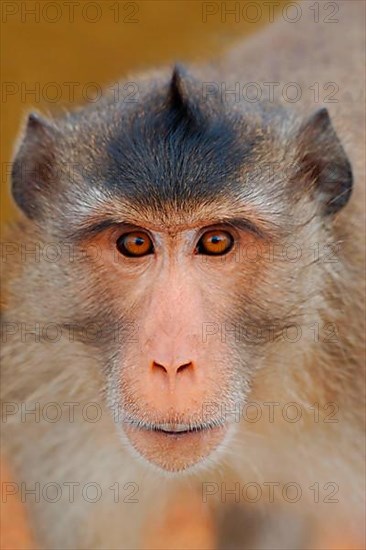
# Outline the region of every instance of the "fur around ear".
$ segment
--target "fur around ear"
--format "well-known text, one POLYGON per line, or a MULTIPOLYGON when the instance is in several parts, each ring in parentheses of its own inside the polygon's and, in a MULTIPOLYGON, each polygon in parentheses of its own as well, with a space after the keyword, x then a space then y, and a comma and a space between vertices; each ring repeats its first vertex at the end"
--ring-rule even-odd
POLYGON ((33 218, 39 214, 40 206, 40 196, 47 192, 53 177, 55 129, 49 122, 37 114, 31 112, 28 117, 23 138, 14 159, 11 173, 12 181, 12 194, 14 199, 17 204, 29 218, 33 218))
POLYGON ((322 107, 312 115, 301 127, 298 136, 298 156, 299 168, 298 177, 310 178, 314 187, 317 200, 321 203, 324 215, 333 215, 346 205, 352 192, 353 178, 351 165, 340 141, 332 125, 327 109, 322 107))

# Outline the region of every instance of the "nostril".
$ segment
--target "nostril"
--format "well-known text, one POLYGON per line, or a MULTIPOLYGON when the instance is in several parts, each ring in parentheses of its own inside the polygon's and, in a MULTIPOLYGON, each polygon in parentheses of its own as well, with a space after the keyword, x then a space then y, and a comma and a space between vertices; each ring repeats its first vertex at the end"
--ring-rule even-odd
POLYGON ((152 367, 160 370, 164 371, 164 373, 167 373, 168 372, 166 368, 162 365, 155 361, 153 361, 152 367))
POLYGON ((194 366, 193 365, 191 361, 180 366, 179 367, 177 370, 177 374, 178 374, 185 370, 190 369, 194 366))
POLYGON ((191 361, 186 363, 182 364, 177 368, 172 365, 170 366, 165 366, 162 364, 156 361, 152 361, 151 366, 152 364, 152 370, 156 372, 156 373, 160 372, 165 375, 177 375, 185 371, 192 370, 193 370, 193 364, 191 361))

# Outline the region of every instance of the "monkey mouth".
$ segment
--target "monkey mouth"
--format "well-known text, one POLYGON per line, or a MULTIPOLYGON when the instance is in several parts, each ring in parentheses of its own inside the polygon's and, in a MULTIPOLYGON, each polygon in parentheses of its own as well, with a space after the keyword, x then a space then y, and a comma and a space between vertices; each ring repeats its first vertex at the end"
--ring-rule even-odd
POLYGON ((206 429, 201 426, 191 426, 187 424, 163 424, 154 426, 153 430, 161 432, 168 434, 172 434, 174 435, 178 434, 182 435, 187 433, 200 431, 206 429))
POLYGON ((164 471, 177 473, 187 469, 203 461, 213 451, 221 445, 227 431, 227 423, 220 420, 213 420, 200 423, 182 423, 174 422, 152 423, 129 418, 124 420, 124 431, 132 446, 138 454, 164 471))
POLYGON ((154 425, 153 427, 148 429, 156 432, 161 433, 167 436, 171 435, 172 436, 184 436, 190 434, 195 434, 209 430, 214 427, 210 425, 200 425, 178 424, 172 424, 166 423, 168 424, 162 424, 154 425))
POLYGON ((216 428, 223 427, 225 423, 224 420, 214 420, 202 423, 197 423, 193 424, 189 423, 177 423, 173 422, 161 423, 151 423, 130 418, 125 419, 125 423, 129 424, 130 426, 138 429, 152 432, 156 432, 168 435, 181 435, 202 432, 216 428))

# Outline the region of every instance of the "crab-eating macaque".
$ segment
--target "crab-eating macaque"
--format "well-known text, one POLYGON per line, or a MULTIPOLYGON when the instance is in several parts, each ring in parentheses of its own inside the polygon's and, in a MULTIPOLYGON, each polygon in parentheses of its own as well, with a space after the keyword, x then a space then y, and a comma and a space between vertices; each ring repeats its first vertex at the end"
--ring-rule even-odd
POLYGON ((303 14, 296 24, 283 20, 268 27, 212 65, 171 66, 134 78, 138 89, 137 102, 107 95, 97 103, 53 119, 30 113, 13 162, 12 194, 23 215, 5 240, 3 248, 4 283, 2 383, 3 453, 16 482, 5 487, 4 494, 18 493, 28 515, 37 548, 135 548, 159 546, 152 528, 178 517, 169 534, 169 547, 262 548, 363 548, 363 295, 364 109, 362 97, 364 2, 339 3, 338 22, 316 22, 308 3, 300 4, 303 14), (215 534, 188 542, 180 536, 191 531, 202 507, 215 534), (173 509, 187 493, 185 513, 173 509), (248 82, 261 92, 256 101, 249 94, 248 82))

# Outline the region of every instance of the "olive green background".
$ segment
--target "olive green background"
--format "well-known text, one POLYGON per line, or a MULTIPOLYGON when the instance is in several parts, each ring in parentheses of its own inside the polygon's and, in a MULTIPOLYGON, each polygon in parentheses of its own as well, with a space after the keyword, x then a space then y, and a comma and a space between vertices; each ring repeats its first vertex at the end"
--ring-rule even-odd
POLYGON ((0 4, 1 14, 1 176, 1 219, 3 224, 14 218, 16 210, 11 201, 9 189, 9 175, 10 163, 18 134, 27 112, 34 108, 46 114, 73 108, 98 94, 102 87, 117 81, 129 72, 155 66, 165 62, 203 59, 215 57, 221 51, 268 22, 269 9, 262 0, 254 2, 202 2, 198 0, 144 0, 135 2, 106 0, 94 2, 88 0, 75 2, 73 10, 63 0, 13 1, 2 0, 0 4))

